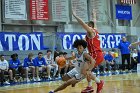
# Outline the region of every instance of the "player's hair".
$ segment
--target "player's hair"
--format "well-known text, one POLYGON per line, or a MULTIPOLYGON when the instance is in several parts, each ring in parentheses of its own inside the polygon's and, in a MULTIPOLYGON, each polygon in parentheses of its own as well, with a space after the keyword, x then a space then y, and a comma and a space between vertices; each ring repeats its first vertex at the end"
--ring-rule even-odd
POLYGON ((78 39, 74 41, 73 47, 76 48, 80 45, 82 45, 84 48, 84 50, 87 46, 87 42, 84 40, 82 39, 78 39))
POLYGON ((18 55, 19 54, 15 53, 11 55, 11 58, 18 57, 18 55))
POLYGON ((63 52, 59 52, 59 56, 61 55, 65 55, 64 54, 63 52))
POLYGON ((53 52, 51 50, 47 50, 47 54, 49 52, 53 52))
POLYGON ((38 56, 40 54, 44 54, 42 52, 38 52, 38 56))
POLYGON ((0 57, 4 56, 4 54, 0 54, 0 57))
POLYGON ((63 52, 63 55, 67 55, 68 53, 67 52, 63 52))
POLYGON ((94 22, 93 21, 89 21, 88 24, 89 25, 93 28, 94 28, 94 22))
POLYGON ((29 57, 33 57, 34 56, 33 53, 29 53, 28 56, 29 57))

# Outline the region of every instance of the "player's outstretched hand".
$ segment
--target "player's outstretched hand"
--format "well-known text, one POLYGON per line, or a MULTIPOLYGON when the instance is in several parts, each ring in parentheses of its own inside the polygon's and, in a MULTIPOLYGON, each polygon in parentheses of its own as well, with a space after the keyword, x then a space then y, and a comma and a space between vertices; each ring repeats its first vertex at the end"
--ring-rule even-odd
POLYGON ((130 49, 132 49, 132 45, 131 44, 127 47, 130 49))

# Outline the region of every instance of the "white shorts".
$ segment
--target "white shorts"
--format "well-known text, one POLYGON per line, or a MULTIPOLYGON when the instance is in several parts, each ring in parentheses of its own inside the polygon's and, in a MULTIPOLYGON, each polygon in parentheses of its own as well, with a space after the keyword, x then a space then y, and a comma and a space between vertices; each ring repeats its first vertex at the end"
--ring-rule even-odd
POLYGON ((30 67, 25 67, 26 70, 31 71, 33 69, 30 67))
POLYGON ((81 73, 76 70, 76 68, 74 68, 68 72, 67 75, 72 78, 74 77, 78 80, 81 80, 85 78, 81 73))
POLYGON ((39 71, 43 71, 47 68, 44 66, 38 67, 39 69, 39 71))
POLYGON ((52 66, 51 64, 46 66, 50 68, 48 69, 54 69, 58 70, 58 65, 56 64, 52 64, 56 66, 52 66))

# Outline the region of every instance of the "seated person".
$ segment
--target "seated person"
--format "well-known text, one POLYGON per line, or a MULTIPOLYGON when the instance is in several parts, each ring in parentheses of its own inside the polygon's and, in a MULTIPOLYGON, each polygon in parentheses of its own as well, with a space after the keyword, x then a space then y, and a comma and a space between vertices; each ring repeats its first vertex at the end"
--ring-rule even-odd
POLYGON ((45 60, 48 65, 47 64, 48 70, 47 69, 48 79, 51 79, 50 74, 51 70, 53 69, 54 70, 53 75, 53 77, 55 77, 58 70, 58 66, 54 61, 52 55, 52 51, 51 50, 47 50, 47 52, 45 56, 44 55, 45 60))
MULTIPOLYGON (((105 75, 106 71, 106 61, 105 60, 98 66, 97 67, 97 74, 104 73, 105 75)), ((106 58, 107 52, 106 51, 102 51, 105 59, 105 56, 106 58)))
POLYGON ((38 55, 34 60, 35 60, 36 72, 37 77, 37 81, 41 81, 40 77, 39 76, 39 71, 43 72, 44 71, 48 70, 49 68, 48 69, 47 64, 44 57, 43 58, 43 53, 41 52, 39 52, 38 55))
POLYGON ((9 74, 8 75, 10 74, 10 79, 8 80, 12 81, 13 80, 12 77, 12 70, 9 70, 9 65, 7 61, 7 59, 6 61, 3 54, 1 54, 0 57, 0 81, 2 86, 5 82, 5 84, 10 84, 10 83, 6 81, 5 74, 9 74))
POLYGON ((113 62, 114 59, 111 51, 108 51, 108 55, 107 53, 105 57, 104 57, 107 68, 109 72, 110 74, 111 72, 111 67, 115 66, 116 65, 114 61, 113 62))
POLYGON ((12 78, 14 78, 15 82, 17 80, 15 76, 17 75, 15 74, 19 72, 20 76, 24 75, 23 74, 23 72, 20 61, 18 58, 18 56, 15 52, 15 54, 13 54, 12 53, 11 58, 9 62, 9 69, 12 70, 13 73, 12 78))
MULTIPOLYGON (((58 67, 58 77, 60 78, 62 76, 60 75, 62 72, 61 73, 62 69, 64 69, 64 73, 62 74, 63 76, 66 72, 67 74, 68 66, 67 61, 66 64, 63 68, 58 67)), ((67 54, 65 51, 65 53, 63 52, 59 52, 59 56, 57 56, 55 60, 57 63, 57 59, 60 57, 64 57, 65 58, 67 54)))
POLYGON ((119 71, 119 53, 117 49, 112 49, 113 53, 114 61, 116 65, 114 69, 115 69, 117 73, 119 73, 118 69, 119 71))
POLYGON ((138 61, 138 53, 137 49, 134 49, 132 54, 131 61, 131 65, 132 69, 136 70, 138 61))
POLYGON ((33 58, 33 54, 31 52, 30 54, 29 52, 28 57, 27 56, 24 60, 23 66, 25 70, 26 81, 29 82, 30 80, 28 77, 28 72, 31 71, 32 73, 32 77, 33 81, 37 81, 35 79, 35 63, 33 58))

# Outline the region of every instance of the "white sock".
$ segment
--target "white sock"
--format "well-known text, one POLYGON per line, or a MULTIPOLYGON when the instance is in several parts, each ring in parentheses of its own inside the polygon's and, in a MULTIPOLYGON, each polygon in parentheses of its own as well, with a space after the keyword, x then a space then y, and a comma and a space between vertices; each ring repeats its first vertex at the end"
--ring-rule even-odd
POLYGON ((89 83, 88 81, 88 86, 91 87, 92 85, 92 81, 90 81, 89 83))
POLYGON ((95 80, 96 83, 100 83, 100 79, 96 77, 95 80))

